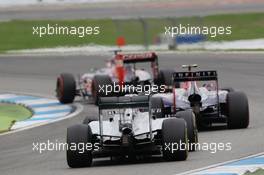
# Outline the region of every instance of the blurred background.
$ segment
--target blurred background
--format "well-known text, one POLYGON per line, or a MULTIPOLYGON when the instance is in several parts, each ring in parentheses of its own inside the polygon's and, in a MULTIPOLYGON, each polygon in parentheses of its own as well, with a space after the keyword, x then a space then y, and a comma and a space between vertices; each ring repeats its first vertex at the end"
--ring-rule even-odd
POLYGON ((59 47, 75 47, 95 45, 106 46, 116 46, 117 39, 124 38, 126 46, 139 46, 145 49, 196 49, 200 50, 209 49, 234 49, 255 50, 264 49, 264 12, 264 0, 161 0, 76 0, 0 0, 0 52, 5 52, 14 50, 59 47), (101 31, 99 36, 89 36, 82 38, 76 36, 56 35, 39 38, 32 34, 32 26, 45 26, 48 24, 63 26, 99 26, 101 31), (217 37, 209 37, 206 35, 189 35, 170 37, 164 36, 165 26, 177 26, 180 24, 194 26, 206 27, 232 26, 232 35, 217 35, 217 37))

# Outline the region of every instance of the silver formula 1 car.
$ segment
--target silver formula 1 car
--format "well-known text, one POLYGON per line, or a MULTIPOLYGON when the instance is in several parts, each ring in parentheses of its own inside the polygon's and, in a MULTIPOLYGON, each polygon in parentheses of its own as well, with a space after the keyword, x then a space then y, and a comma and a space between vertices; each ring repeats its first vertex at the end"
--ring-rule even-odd
POLYGON ((242 128, 247 128, 249 123, 249 109, 247 96, 242 92, 235 91, 231 88, 218 89, 218 82, 217 71, 192 71, 192 68, 197 67, 197 65, 183 65, 183 68, 188 68, 188 71, 184 72, 174 72, 172 77, 171 77, 174 82, 181 83, 181 88, 173 88, 171 93, 161 93, 153 95, 155 97, 161 97, 163 100, 166 107, 166 113, 170 115, 176 114, 176 115, 181 113, 180 111, 192 110, 195 115, 197 122, 198 127, 201 128, 212 126, 213 123, 227 123, 227 127, 231 129, 242 128))
POLYGON ((154 98, 147 96, 127 95, 129 96, 115 97, 101 97, 98 104, 99 112, 98 121, 85 120, 84 123, 72 126, 67 129, 67 141, 68 145, 88 144, 93 146, 81 152, 78 150, 67 150, 67 162, 70 167, 78 167, 91 166, 93 158, 102 157, 113 157, 117 156, 134 157, 138 155, 163 155, 164 159, 169 161, 180 160, 186 160, 188 154, 187 139, 187 128, 185 120, 180 118, 165 118, 162 107, 163 104, 161 98, 154 98))
POLYGON ((164 70, 159 70, 158 63, 158 58, 156 54, 151 52, 150 53, 136 54, 126 54, 115 52, 114 58, 107 61, 106 67, 82 75, 76 78, 71 74, 67 73, 60 74, 57 79, 56 90, 56 95, 58 99, 61 103, 73 103, 75 96, 80 96, 84 98, 91 97, 97 105, 99 97, 108 96, 118 96, 127 94, 123 92, 120 94, 113 93, 114 88, 107 94, 105 89, 101 91, 101 87, 114 87, 114 85, 131 85, 135 86, 139 85, 143 87, 147 85, 156 84, 158 85, 165 84, 169 85, 171 79, 167 80, 167 77, 171 76, 172 71, 164 70), (149 72, 141 68, 137 68, 138 63, 146 63, 146 62, 151 64, 151 71, 149 72))

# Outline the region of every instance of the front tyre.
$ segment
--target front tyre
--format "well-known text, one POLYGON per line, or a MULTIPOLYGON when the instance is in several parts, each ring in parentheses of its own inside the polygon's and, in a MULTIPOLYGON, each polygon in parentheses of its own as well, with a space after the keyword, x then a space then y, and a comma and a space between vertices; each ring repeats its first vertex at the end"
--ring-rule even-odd
POLYGON ((71 103, 73 102, 75 97, 76 91, 76 82, 74 76, 72 74, 64 73, 63 74, 59 74, 61 75, 57 78, 56 89, 56 94, 57 98, 60 102, 64 104, 71 103))

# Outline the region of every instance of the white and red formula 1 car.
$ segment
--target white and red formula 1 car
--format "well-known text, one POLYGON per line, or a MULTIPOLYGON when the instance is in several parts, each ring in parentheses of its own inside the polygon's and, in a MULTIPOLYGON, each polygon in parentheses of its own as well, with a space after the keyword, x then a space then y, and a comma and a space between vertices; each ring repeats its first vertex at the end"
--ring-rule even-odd
MULTIPOLYGON (((132 89, 130 88, 125 88, 125 90, 119 93, 114 93, 117 85, 121 86, 130 85, 134 87, 139 86, 135 89, 141 88, 141 91, 144 92, 149 89, 151 85, 169 85, 170 83, 167 77, 169 77, 172 75, 172 71, 164 70, 159 70, 158 61, 158 56, 154 52, 135 54, 127 54, 121 53, 116 51, 114 57, 106 62, 106 67, 84 74, 76 79, 72 74, 66 73, 60 74, 57 79, 56 90, 56 95, 58 99, 61 103, 73 103, 75 96, 80 96, 84 98, 91 97, 97 105, 99 97, 110 96, 118 96, 126 94, 127 91, 132 89), (151 71, 147 71, 144 69, 136 67, 141 63, 150 63, 151 71)), ((134 91, 129 93, 135 93, 134 91)))

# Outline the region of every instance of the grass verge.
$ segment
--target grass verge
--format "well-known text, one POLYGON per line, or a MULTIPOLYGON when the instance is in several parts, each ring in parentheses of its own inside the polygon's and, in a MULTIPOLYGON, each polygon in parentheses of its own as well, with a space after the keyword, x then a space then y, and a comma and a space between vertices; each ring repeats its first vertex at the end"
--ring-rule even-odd
POLYGON ((32 115, 31 111, 24 107, 20 105, 3 103, 0 103, 0 133, 4 132, 9 131, 12 126, 16 121, 21 121, 30 118, 32 115))
POLYGON ((102 45, 115 45, 116 38, 123 35, 126 39, 126 44, 143 44, 147 40, 149 44, 153 43, 157 35, 165 32, 164 26, 176 26, 180 24, 184 25, 189 24, 192 26, 232 26, 232 35, 220 35, 214 38, 209 37, 208 39, 213 41, 228 40, 251 39, 264 38, 264 13, 246 13, 244 14, 234 14, 216 15, 201 17, 202 18, 194 17, 170 18, 150 18, 144 19, 147 25, 147 38, 144 38, 143 25, 139 19, 123 19, 118 20, 106 19, 67 20, 31 20, 33 21, 16 20, 5 22, 0 22, 0 53, 10 50, 28 49, 35 48, 47 48, 59 46, 73 46, 86 45, 92 43, 102 45), (46 24, 62 26, 100 26, 100 34, 98 35, 87 36, 82 38, 77 36, 57 35, 51 35, 40 37, 33 35, 33 26, 48 26, 46 24))
POLYGON ((243 175, 264 175, 264 170, 262 169, 260 169, 252 173, 247 173, 243 175))

